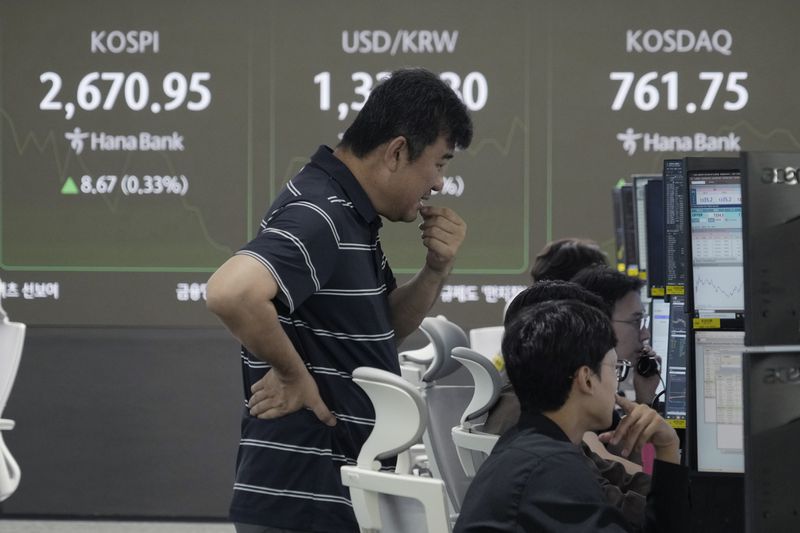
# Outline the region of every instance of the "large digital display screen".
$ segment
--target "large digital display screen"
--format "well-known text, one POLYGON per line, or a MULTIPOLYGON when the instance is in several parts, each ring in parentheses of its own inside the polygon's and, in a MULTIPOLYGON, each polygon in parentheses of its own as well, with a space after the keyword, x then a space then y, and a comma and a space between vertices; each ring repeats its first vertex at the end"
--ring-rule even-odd
MULTIPOLYGON (((218 324, 204 308, 205 282, 213 271, 254 235, 271 200, 320 144, 334 145, 383 74, 401 66, 425 66, 451 84, 471 111, 476 125, 474 143, 448 166, 443 191, 430 202, 454 208, 470 227, 453 272, 434 310, 466 328, 501 324, 503 306, 528 282, 532 257, 550 239, 571 236, 592 238, 613 253, 612 217, 606 191, 624 175, 661 173, 664 159, 688 156, 733 155, 740 150, 795 150, 800 133, 788 109, 800 107, 797 71, 775 67, 793 61, 800 39, 792 26, 800 7, 774 1, 731 8, 720 0, 698 5, 694 2, 476 1, 390 4, 365 1, 196 0, 192 1, 34 0, 0 3, 0 274, 6 306, 13 318, 33 325, 185 326, 218 324)), ((421 266, 425 256, 415 225, 386 224, 380 238, 391 265, 403 282, 421 266)))

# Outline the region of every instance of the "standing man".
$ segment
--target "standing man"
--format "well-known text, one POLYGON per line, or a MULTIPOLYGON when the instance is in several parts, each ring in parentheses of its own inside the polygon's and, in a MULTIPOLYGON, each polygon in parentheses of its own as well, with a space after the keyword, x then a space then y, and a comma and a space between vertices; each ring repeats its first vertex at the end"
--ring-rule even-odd
POLYGON ((457 95, 435 75, 423 69, 402 69, 377 86, 335 150, 322 145, 301 172, 287 183, 263 219, 260 234, 218 269, 208 282, 208 306, 242 344, 243 374, 248 411, 244 413, 230 516, 239 533, 359 531, 346 488, 341 485, 340 467, 354 462, 375 421, 371 402, 351 378, 352 369, 366 365, 399 373, 397 343, 416 329, 433 304, 451 268, 467 227, 453 210, 423 204, 443 183, 443 170, 457 148, 467 148, 472 138, 472 121, 457 95), (381 216, 391 221, 412 222, 421 216, 421 238, 427 252, 424 266, 408 283, 398 287, 380 245, 381 216))

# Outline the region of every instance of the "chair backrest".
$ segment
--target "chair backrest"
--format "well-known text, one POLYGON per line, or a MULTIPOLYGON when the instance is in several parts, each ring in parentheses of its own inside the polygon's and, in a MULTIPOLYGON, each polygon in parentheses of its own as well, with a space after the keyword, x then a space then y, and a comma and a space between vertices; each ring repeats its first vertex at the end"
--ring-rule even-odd
POLYGON ((459 424, 463 426, 487 413, 497 400, 504 385, 501 375, 492 360, 470 348, 458 347, 453 349, 452 354, 453 359, 465 366, 474 380, 474 387, 472 399, 462 414, 459 424))
POLYGON ((374 461, 392 457, 405 450, 418 441, 425 429, 427 419, 424 401, 414 386, 399 376, 379 369, 368 367, 358 367, 352 374, 354 382, 364 389, 373 404, 376 414, 373 429, 369 437, 362 447, 357 460, 358 466, 375 470, 379 468, 374 461))
POLYGON ((378 460, 390 457, 398 453, 405 454, 409 447, 418 441, 425 428, 426 420, 426 411, 424 402, 416 387, 392 373, 368 367, 361 367, 354 370, 353 379, 368 395, 375 409, 375 424, 372 432, 362 447, 355 466, 344 466, 341 470, 343 484, 349 487, 355 514, 362 531, 401 532, 414 531, 436 533, 450 532, 444 484, 441 480, 421 477, 397 472, 404 469, 408 461, 403 455, 398 457, 398 467, 395 473, 381 472, 378 460))
POLYGON ((26 330, 26 324, 11 322, 8 317, 2 306, 2 302, 0 299, 0 418, 4 410, 16 377, 22 352, 26 330))
POLYGON ((499 398, 503 385, 502 378, 493 361, 482 354, 470 349, 460 347, 453 350, 452 357, 465 366, 473 378, 475 384, 473 397, 469 404, 462 414, 459 425, 452 428, 452 437, 461 465, 466 476, 470 479, 474 477, 478 469, 488 456, 499 438, 499 435, 491 434, 482 431, 484 417, 499 398))
POLYGON ((420 325, 420 329, 430 341, 434 349, 434 356, 423 377, 423 381, 430 383, 444 378, 460 369, 460 364, 452 359, 451 354, 453 348, 461 346, 469 346, 469 340, 463 329, 440 314, 435 317, 426 317, 420 325))
MULTIPOLYGON (((11 392, 17 373, 22 352, 26 329, 24 324, 11 322, 2 306, 2 300, 0 300, 0 416, 1 418, 11 392)), ((0 418, 0 502, 11 496, 18 486, 21 475, 20 468, 5 444, 1 431, 13 429, 15 421, 0 418)))
MULTIPOLYGON (((432 349, 432 358, 421 370, 421 378, 413 383, 418 386, 426 405, 428 421, 427 427, 422 437, 427 454, 430 470, 435 477, 444 481, 450 505, 451 515, 456 517, 470 481, 465 474, 458 458, 458 454, 451 435, 451 428, 458 423, 460 417, 473 395, 472 381, 467 372, 463 372, 462 365, 451 357, 452 348, 468 346, 468 338, 463 329, 443 316, 425 317, 419 328, 429 341, 428 349, 432 349)), ((414 362, 405 351, 401 356, 401 368, 403 363, 414 362)), ((409 374, 404 369, 404 376, 409 374)))

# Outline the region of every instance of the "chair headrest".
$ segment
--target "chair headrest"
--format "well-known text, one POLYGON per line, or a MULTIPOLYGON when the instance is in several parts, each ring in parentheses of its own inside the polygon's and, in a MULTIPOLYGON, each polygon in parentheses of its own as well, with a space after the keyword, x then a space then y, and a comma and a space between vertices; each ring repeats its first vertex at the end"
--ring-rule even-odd
POLYGON ((462 425, 466 422, 486 414, 497 401, 503 387, 503 380, 501 374, 489 358, 477 352, 465 347, 457 347, 452 350, 452 357, 468 369, 473 378, 475 387, 472 399, 461 418, 462 425))
POLYGON ((424 401, 415 387, 404 379, 390 372, 370 367, 359 367, 352 372, 353 379, 366 393, 372 402, 375 410, 375 424, 370 435, 360 450, 357 462, 360 467, 374 469, 374 460, 388 458, 394 456, 418 442, 426 427, 427 419, 424 401))
POLYGON ((452 360, 451 353, 454 347, 469 347, 469 341, 465 332, 456 324, 439 315, 435 317, 426 317, 420 325, 420 329, 430 341, 435 349, 433 359, 422 379, 426 382, 431 382, 446 377, 460 368, 459 362, 452 360))

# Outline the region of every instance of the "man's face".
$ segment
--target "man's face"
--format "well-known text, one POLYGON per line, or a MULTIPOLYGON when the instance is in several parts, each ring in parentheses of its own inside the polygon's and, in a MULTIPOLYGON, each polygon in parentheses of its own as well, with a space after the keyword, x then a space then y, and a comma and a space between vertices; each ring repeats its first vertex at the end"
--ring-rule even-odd
POLYGON ((617 352, 613 348, 605 354, 600 366, 597 401, 592 403, 597 409, 594 416, 597 418, 597 428, 606 428, 610 426, 612 422, 612 414, 615 406, 618 383, 616 367, 618 359, 617 352))
POLYGON ((645 315, 639 294, 635 291, 631 291, 624 297, 615 303, 612 315, 612 325, 617 338, 616 352, 621 359, 626 359, 635 364, 638 356, 643 348, 643 342, 650 338, 648 329, 640 327, 640 321, 645 315))
POLYGON ((441 191, 443 184, 443 172, 446 165, 453 156, 453 148, 449 146, 445 137, 441 135, 434 143, 426 147, 418 158, 412 162, 408 161, 407 150, 403 149, 398 170, 392 177, 387 193, 387 197, 391 205, 390 212, 382 213, 386 218, 392 221, 399 221, 412 222, 417 218, 419 209, 425 200, 429 198, 432 191, 441 191))

